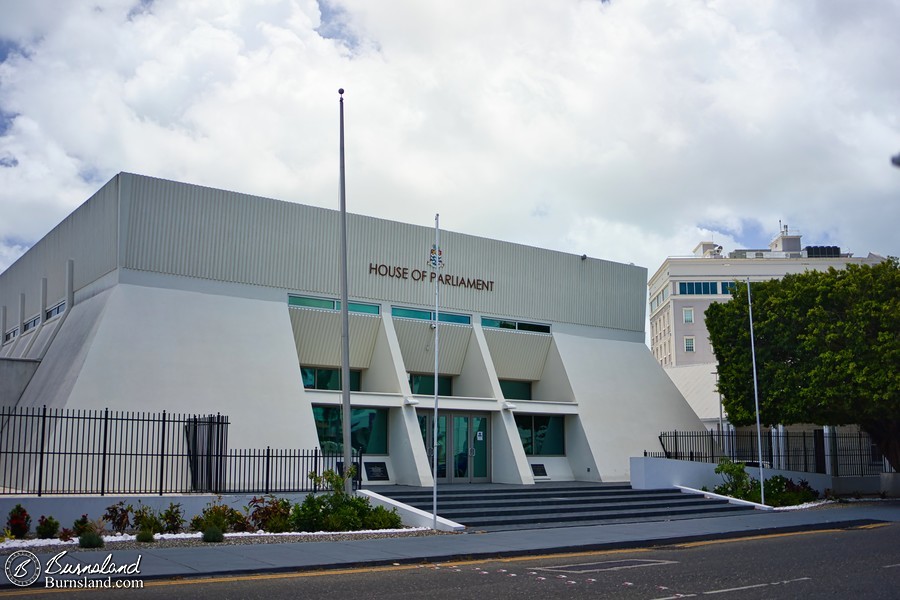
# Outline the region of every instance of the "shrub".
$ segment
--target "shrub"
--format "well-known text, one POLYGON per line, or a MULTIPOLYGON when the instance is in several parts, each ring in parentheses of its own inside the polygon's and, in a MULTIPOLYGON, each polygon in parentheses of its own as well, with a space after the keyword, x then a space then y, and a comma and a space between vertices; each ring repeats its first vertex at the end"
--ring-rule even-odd
POLYGON ((326 508, 325 505, 326 499, 324 495, 317 496, 317 495, 310 493, 306 497, 302 503, 294 505, 291 512, 291 524, 294 531, 309 532, 323 531, 323 520, 326 508))
POLYGON ((385 529, 401 529, 403 525, 401 517, 395 508, 388 510, 382 506, 375 506, 363 520, 363 528, 372 530, 385 529))
POLYGON ((143 543, 152 543, 156 541, 153 531, 146 529, 141 529, 136 535, 136 541, 143 543))
POLYGON ((179 533, 183 530, 184 524, 184 513, 181 507, 181 504, 170 503, 169 507, 162 512, 160 516, 161 516, 163 527, 165 533, 179 533))
POLYGON ((102 536, 94 530, 88 530, 79 536, 79 547, 84 548, 100 548, 104 547, 104 541, 102 536))
POLYGON ((82 516, 73 523, 73 528, 74 537, 79 537, 90 529, 92 525, 87 516, 87 514, 83 514, 82 516))
POLYGON ((58 538, 61 541, 68 541, 72 540, 75 536, 75 532, 71 529, 67 528, 62 528, 59 533, 58 538))
MULTIPOLYGON (((322 495, 309 494, 302 503, 294 506, 291 512, 291 523, 297 531, 347 531, 364 529, 402 528, 402 521, 396 510, 389 511, 382 507, 372 507, 367 497, 348 495, 344 490, 344 478, 330 470, 321 476, 311 473, 310 478, 317 484, 331 489, 322 495)), ((352 468, 346 477, 353 477, 352 468)))
POLYGON ((272 533, 278 533, 288 531, 291 527, 291 519, 292 505, 287 499, 279 499, 272 495, 252 498, 249 504, 250 510, 249 519, 256 528, 272 533))
POLYGON ((108 531, 106 525, 107 527, 107 521, 103 518, 99 518, 90 523, 90 529, 96 533, 101 536, 105 535, 108 531))
POLYGON ((125 505, 124 500, 107 507, 104 517, 114 531, 118 533, 124 533, 131 523, 131 515, 134 508, 130 505, 125 505))
POLYGON ((13 537, 22 539, 29 533, 31 526, 31 517, 21 504, 17 504, 9 512, 6 526, 13 537))
POLYGON ((254 527, 247 515, 238 510, 221 503, 221 496, 204 508, 201 514, 191 518, 190 527, 193 531, 203 531, 214 526, 223 532, 230 530, 240 532, 254 531, 254 527))
POLYGON ((39 519, 36 528, 36 532, 39 538, 44 539, 50 539, 55 538, 58 534, 60 526, 60 523, 52 517, 46 517, 42 515, 39 519))
POLYGON ((224 534, 222 530, 218 527, 214 526, 210 526, 203 531, 202 538, 204 542, 211 543, 219 543, 224 541, 224 534))
POLYGON ((134 510, 134 514, 133 521, 135 529, 139 530, 148 530, 154 533, 159 533, 163 532, 164 528, 162 521, 152 507, 138 503, 139 507, 134 510))
MULTIPOLYGON (((801 480, 799 484, 781 475, 775 475, 765 480, 765 496, 766 504, 774 507, 798 505, 818 499, 819 493, 810 487, 807 481, 801 480)), ((751 501, 760 502, 760 492, 758 483, 751 491, 748 497, 751 501)))

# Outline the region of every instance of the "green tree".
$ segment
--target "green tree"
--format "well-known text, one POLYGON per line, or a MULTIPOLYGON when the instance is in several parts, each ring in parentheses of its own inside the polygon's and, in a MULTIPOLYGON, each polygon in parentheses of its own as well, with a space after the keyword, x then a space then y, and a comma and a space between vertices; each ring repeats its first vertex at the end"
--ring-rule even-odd
MULTIPOLYGON (((751 283, 761 422, 767 425, 805 423, 824 425, 858 424, 868 434, 895 470, 900 470, 900 292, 900 262, 895 257, 876 265, 847 265, 845 269, 787 275, 783 279, 751 283)), ((737 284, 730 302, 712 304, 705 313, 710 339, 718 362, 719 386, 730 421, 739 426, 755 422, 752 364, 746 283, 737 284)))

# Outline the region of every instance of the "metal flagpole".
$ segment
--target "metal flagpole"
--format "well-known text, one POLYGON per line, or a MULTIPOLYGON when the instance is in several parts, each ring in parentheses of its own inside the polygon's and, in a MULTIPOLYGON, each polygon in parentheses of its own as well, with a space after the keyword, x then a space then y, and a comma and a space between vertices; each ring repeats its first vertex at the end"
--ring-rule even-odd
POLYGON ((352 478, 348 476, 352 465, 352 454, 350 430, 351 424, 349 351, 348 282, 347 230, 346 219, 346 196, 345 173, 344 144, 344 131, 343 88, 340 88, 339 112, 340 116, 340 196, 341 262, 340 276, 341 312, 342 331, 341 336, 341 379, 342 401, 342 423, 344 478, 344 490, 349 495, 353 493, 353 485, 352 478))
POLYGON ((434 290, 435 298, 435 305, 433 326, 434 330, 434 400, 433 430, 433 529, 437 531, 437 494, 438 434, 438 379, 439 357, 439 270, 441 266, 440 236, 439 223, 439 214, 435 215, 435 242, 431 258, 432 266, 435 272, 435 286, 434 290))
POLYGON ((761 504, 765 504, 764 487, 764 479, 762 454, 760 416, 758 392, 757 372, 755 350, 751 293, 749 276, 746 280, 748 299, 748 306, 750 326, 752 363, 753 369, 754 395, 755 403, 758 446, 759 475, 760 479, 761 504))

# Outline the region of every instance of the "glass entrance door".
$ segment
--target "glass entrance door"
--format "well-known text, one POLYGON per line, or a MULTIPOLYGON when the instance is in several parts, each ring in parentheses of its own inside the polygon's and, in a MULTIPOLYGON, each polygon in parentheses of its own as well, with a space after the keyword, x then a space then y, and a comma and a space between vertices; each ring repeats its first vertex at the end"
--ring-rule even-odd
POLYGON ((438 416, 438 435, 437 444, 431 443, 434 436, 433 412, 422 411, 417 415, 431 466, 435 447, 438 453, 437 476, 438 481, 449 483, 486 482, 490 481, 489 464, 489 415, 474 413, 441 412, 438 416))

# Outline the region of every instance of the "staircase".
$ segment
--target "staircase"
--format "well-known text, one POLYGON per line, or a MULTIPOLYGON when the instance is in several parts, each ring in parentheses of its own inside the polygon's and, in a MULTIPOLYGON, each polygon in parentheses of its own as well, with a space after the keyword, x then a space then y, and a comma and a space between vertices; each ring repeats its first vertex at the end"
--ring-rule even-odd
MULTIPOLYGON (((633 490, 629 484, 609 484, 574 482, 558 482, 523 486, 498 484, 438 486, 438 515, 464 525, 469 529, 492 531, 590 525, 724 516, 749 511, 753 507, 733 505, 724 500, 708 499, 701 495, 683 493, 677 489, 633 490)), ((432 488, 400 486, 387 486, 373 490, 392 499, 430 513, 432 509, 432 488)))

